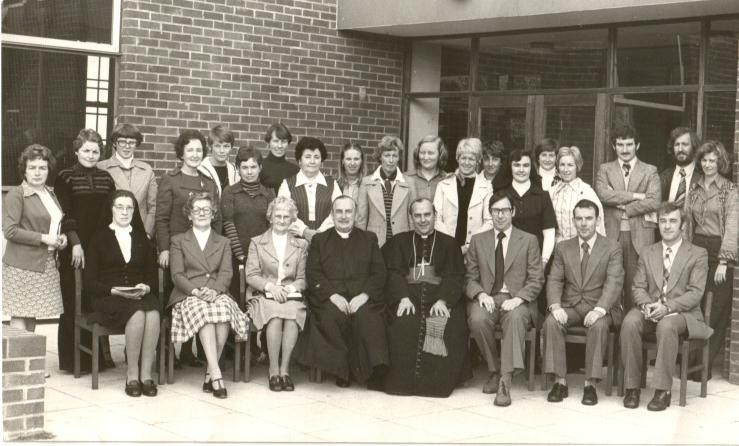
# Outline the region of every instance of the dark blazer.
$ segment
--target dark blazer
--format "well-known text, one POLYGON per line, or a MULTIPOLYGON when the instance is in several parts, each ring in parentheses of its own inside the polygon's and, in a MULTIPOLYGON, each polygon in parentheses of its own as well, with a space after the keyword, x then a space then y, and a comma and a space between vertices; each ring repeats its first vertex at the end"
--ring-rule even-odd
MULTIPOLYGON (((704 321, 700 304, 704 292, 708 268, 707 251, 703 248, 693 245, 684 239, 673 261, 666 290, 667 305, 675 312, 683 315, 687 322, 688 331, 690 339, 708 339, 714 331, 704 321)), ((657 242, 643 249, 641 253, 632 288, 632 293, 635 306, 652 303, 658 301, 662 293, 663 279, 663 249, 662 242, 657 242)))
MULTIPOLYGON (((668 201, 672 179, 673 175, 675 171, 675 166, 664 170, 659 174, 662 196, 662 201, 668 201)), ((690 183, 691 184, 687 185, 686 192, 688 192, 692 186, 692 185, 697 183, 700 179, 701 175, 697 167, 693 172, 690 183)))
MULTIPOLYGON (((537 238, 533 235, 513 227, 505 255, 504 282, 512 297, 519 297, 527 302, 532 314, 536 314, 536 300, 544 285, 545 280, 537 238)), ((484 292, 490 294, 493 288, 495 279, 495 230, 489 230, 472 236, 469 249, 466 255, 466 267, 465 294, 470 299, 474 299, 479 293, 484 292)))
POLYGON ((184 233, 173 236, 170 249, 170 267, 174 288, 169 298, 168 306, 171 306, 191 295, 193 290, 202 287, 207 287, 222 293, 227 293, 233 273, 230 244, 228 239, 211 231, 205 250, 201 250, 192 229, 184 233))
POLYGON ((621 296, 624 280, 624 272, 622 254, 622 249, 618 243, 600 235, 596 234, 596 239, 586 267, 585 278, 581 277, 581 266, 579 237, 564 240, 555 246, 551 270, 547 282, 546 293, 548 305, 560 303, 562 307, 575 307, 582 299, 594 307, 600 307, 618 317, 619 322, 623 314, 621 306, 621 296))

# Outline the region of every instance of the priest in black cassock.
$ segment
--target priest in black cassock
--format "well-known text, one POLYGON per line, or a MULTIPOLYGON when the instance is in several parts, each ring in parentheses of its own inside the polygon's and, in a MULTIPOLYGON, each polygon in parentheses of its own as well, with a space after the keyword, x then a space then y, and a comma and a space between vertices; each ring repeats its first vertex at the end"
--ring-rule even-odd
POLYGON ((296 347, 296 360, 305 365, 336 376, 336 384, 340 387, 348 387, 351 378, 360 383, 379 381, 389 363, 385 322, 383 316, 385 305, 383 294, 386 276, 385 266, 375 234, 354 227, 356 205, 351 197, 343 195, 334 200, 332 207, 333 228, 317 234, 313 237, 309 250, 306 268, 309 315, 307 326, 296 347))
POLYGON ((462 298, 465 271, 464 260, 455 238, 434 230, 436 213, 432 202, 426 198, 418 198, 411 203, 409 210, 414 230, 395 235, 383 250, 388 272, 385 296, 390 319, 388 333, 391 364, 384 380, 384 390, 390 394, 438 397, 448 397, 456 386, 471 376, 468 360, 468 331, 466 321, 465 302, 462 298))

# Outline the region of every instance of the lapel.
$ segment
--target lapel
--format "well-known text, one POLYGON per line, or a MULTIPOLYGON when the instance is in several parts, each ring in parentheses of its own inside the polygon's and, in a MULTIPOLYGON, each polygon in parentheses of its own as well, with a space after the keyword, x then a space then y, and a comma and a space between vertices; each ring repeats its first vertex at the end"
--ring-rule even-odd
POLYGON ((369 200, 375 207, 384 217, 385 211, 383 193, 383 189, 381 184, 381 180, 373 180, 371 176, 367 183, 369 200))
POLYGON ((666 289, 666 293, 670 291, 676 285, 678 280, 682 274, 684 268, 686 263, 689 256, 688 250, 690 249, 688 245, 686 240, 683 241, 677 253, 676 254, 670 270, 669 278, 666 289))
POLYGON ((458 209, 458 198, 456 177, 453 173, 449 177, 441 181, 438 187, 441 187, 446 190, 444 195, 449 203, 455 208, 453 209, 458 209))
MULTIPOLYGON (((582 285, 585 285, 592 275, 596 267, 600 262, 601 258, 604 256, 606 251, 605 246, 605 242, 602 236, 601 236, 596 233, 596 239, 586 267, 586 273, 584 278, 582 278, 582 285)), ((578 248, 578 261, 579 259, 579 246, 578 248)))
POLYGON ((395 214, 402 206, 405 201, 408 194, 408 185, 406 182, 396 181, 395 185, 392 199, 391 216, 395 215, 395 214))
MULTIPOLYGON (((491 182, 487 181, 484 176, 483 171, 477 175, 473 189, 470 201, 470 206, 474 206, 478 205, 482 203, 484 206, 484 199, 492 190, 492 186, 491 182)), ((455 196, 456 199, 456 193, 455 196)))
POLYGON ((278 259, 271 237, 271 232, 269 229, 267 232, 259 236, 259 240, 258 241, 259 245, 263 248, 264 252, 276 260, 278 259))
POLYGON ((662 242, 652 245, 648 255, 647 260, 652 270, 654 279, 657 286, 657 290, 661 292, 663 284, 663 271, 664 267, 662 257, 662 242))
POLYGON ((643 164, 637 159, 631 173, 630 174, 628 191, 635 192, 640 183, 644 176, 643 164))
POLYGON ((626 190, 622 171, 621 166, 618 160, 612 162, 613 169, 612 167, 611 172, 614 178, 612 178, 612 185, 615 190, 622 190, 622 191, 626 190))
POLYGON ((520 252, 521 250, 521 235, 519 231, 514 227, 511 232, 510 240, 507 246, 505 257, 505 263, 504 272, 507 272, 520 252))
MULTIPOLYGON (((205 255, 205 252, 201 251, 196 238, 192 229, 190 229, 185 233, 183 247, 183 251, 187 251, 190 258, 197 259, 198 263, 207 271, 210 269, 205 255)), ((206 244, 206 251, 208 247, 208 244, 206 244)), ((210 244, 210 237, 208 242, 210 244)), ((212 232, 211 235, 212 238, 212 232)))
POLYGON ((575 238, 565 241, 563 247, 566 255, 569 259, 569 264, 574 266, 572 268, 576 281, 581 288, 583 287, 585 282, 581 274, 581 270, 580 266, 581 262, 580 255, 580 249, 578 245, 579 241, 579 237, 575 237, 575 238))
POLYGON ((286 252, 284 258, 284 263, 287 264, 289 259, 293 256, 299 254, 299 245, 296 239, 292 235, 288 234, 288 237, 286 247, 286 252))

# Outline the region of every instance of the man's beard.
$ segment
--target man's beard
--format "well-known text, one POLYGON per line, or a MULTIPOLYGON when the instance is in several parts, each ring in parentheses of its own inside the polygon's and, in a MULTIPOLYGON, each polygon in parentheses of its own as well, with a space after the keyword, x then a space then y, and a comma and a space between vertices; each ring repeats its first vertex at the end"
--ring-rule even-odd
POLYGON ((675 156, 677 166, 684 167, 694 162, 694 158, 692 154, 686 156, 685 160, 681 161, 679 157, 675 156))

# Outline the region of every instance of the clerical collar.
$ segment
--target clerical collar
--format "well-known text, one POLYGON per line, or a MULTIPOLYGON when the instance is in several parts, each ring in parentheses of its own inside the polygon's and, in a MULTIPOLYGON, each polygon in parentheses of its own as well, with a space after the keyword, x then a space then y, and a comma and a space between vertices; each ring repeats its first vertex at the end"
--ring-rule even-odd
POLYGON ((343 239, 348 239, 351 233, 351 229, 349 232, 344 233, 335 228, 337 234, 343 239))

